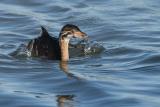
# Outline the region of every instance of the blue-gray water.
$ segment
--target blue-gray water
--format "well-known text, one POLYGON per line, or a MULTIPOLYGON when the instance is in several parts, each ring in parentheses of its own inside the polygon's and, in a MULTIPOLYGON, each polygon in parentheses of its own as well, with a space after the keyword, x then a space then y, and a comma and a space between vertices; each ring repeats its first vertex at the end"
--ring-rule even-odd
POLYGON ((159 107, 160 105, 160 9, 160 0, 76 0, 1 0, 0 5, 0 106, 3 107, 159 107), (97 41, 103 45, 105 49, 104 52, 94 55, 90 55, 79 57, 72 57, 68 64, 68 71, 65 72, 60 66, 59 61, 52 61, 36 58, 27 58, 21 55, 14 57, 9 54, 15 52, 22 44, 26 44, 31 39, 38 36, 40 32, 40 25, 44 25, 49 31, 53 35, 57 36, 62 26, 67 23, 75 24, 80 27, 82 31, 86 32, 93 41, 97 41))

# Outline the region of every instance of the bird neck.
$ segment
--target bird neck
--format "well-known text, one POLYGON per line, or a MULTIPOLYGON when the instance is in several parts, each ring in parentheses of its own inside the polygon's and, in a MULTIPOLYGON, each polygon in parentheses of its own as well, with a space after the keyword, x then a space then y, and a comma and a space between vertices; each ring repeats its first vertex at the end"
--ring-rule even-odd
POLYGON ((59 46, 60 44, 61 56, 61 60, 64 61, 68 61, 69 59, 69 48, 68 50, 69 46, 69 39, 67 38, 62 38, 61 36, 59 43, 60 43, 59 46))

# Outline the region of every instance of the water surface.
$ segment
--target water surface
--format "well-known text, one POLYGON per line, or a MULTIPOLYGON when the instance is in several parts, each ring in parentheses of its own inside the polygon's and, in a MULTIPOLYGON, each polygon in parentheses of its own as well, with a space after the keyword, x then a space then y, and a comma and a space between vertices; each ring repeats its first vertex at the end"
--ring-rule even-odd
POLYGON ((160 42, 159 44, 160 38, 160 12, 159 0, 123 0, 119 1, 115 0, 77 0, 79 1, 68 0, 1 0, 0 7, 0 69, 0 105, 3 107, 160 107, 160 71, 159 73, 160 66, 160 42), (79 26, 82 30, 88 34, 91 40, 97 41, 103 45, 105 49, 105 51, 99 54, 83 56, 84 57, 72 57, 68 64, 62 64, 58 61, 52 61, 43 59, 26 57, 21 55, 14 57, 9 54, 16 51, 20 47, 25 45, 29 40, 38 36, 40 32, 40 26, 42 25, 46 27, 51 34, 57 37, 62 26, 68 23, 75 24, 79 26))

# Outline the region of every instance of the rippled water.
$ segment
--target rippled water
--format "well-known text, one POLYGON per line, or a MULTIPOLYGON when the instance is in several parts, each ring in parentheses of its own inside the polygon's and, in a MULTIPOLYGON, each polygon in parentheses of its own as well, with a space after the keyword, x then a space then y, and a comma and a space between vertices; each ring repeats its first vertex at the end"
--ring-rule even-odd
POLYGON ((1 107, 160 107, 160 101, 160 53, 159 49, 160 45, 160 12, 159 0, 80 0, 76 1, 70 0, 1 0, 0 7, 0 89, 0 103, 1 107), (87 33, 92 41, 97 41, 102 44, 106 51, 97 54, 71 58, 68 64, 37 58, 27 58, 22 55, 14 57, 9 54, 16 51, 21 45, 26 44, 29 40, 38 36, 40 31, 40 25, 45 26, 51 34, 57 36, 62 26, 67 23, 76 24, 85 32, 87 33))

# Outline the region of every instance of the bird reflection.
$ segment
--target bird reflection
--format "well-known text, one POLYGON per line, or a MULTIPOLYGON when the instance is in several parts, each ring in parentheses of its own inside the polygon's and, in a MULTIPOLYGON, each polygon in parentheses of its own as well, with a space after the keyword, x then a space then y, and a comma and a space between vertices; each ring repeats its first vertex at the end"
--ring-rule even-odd
POLYGON ((61 70, 62 70, 66 73, 68 73, 68 62, 66 61, 60 61, 59 65, 61 70))
POLYGON ((62 71, 70 78, 72 79, 72 78, 76 79, 80 79, 80 78, 69 72, 68 66, 68 62, 66 61, 60 61, 59 66, 62 71))
POLYGON ((74 98, 73 100, 74 96, 75 95, 57 95, 57 101, 58 107, 74 107, 74 98))

